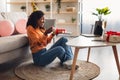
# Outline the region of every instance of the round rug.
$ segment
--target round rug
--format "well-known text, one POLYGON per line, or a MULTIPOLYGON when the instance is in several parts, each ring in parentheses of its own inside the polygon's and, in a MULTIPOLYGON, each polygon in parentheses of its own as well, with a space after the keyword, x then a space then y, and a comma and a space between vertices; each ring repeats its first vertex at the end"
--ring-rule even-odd
MULTIPOLYGON (((60 66, 58 62, 54 62, 51 64, 45 67, 42 67, 36 66, 32 63, 34 62, 28 61, 30 62, 26 62, 22 64, 15 68, 15 74, 20 78, 26 80, 69 80, 70 74, 71 71, 63 68, 60 66)), ((100 72, 100 68, 95 64, 90 62, 82 61, 77 61, 77 62, 79 65, 80 66, 78 70, 76 70, 74 74, 74 78, 72 79, 77 80, 89 80, 94 78, 98 76, 100 72)))

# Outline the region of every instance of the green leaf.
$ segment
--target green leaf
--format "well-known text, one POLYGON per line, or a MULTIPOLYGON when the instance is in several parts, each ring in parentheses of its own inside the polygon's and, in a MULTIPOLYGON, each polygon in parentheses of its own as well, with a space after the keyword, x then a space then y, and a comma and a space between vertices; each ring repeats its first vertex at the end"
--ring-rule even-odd
POLYGON ((103 7, 105 8, 96 8, 96 13, 93 12, 92 15, 98 16, 98 19, 100 15, 102 18, 102 15, 107 15, 111 13, 110 9, 107 7, 103 7))

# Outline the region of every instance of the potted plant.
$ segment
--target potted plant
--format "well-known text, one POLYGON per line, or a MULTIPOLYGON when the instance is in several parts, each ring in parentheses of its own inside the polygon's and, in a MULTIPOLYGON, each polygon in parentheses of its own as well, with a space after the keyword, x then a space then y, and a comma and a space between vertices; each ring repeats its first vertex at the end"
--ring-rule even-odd
POLYGON ((24 12, 26 10, 26 6, 21 6, 21 8, 24 12))
POLYGON ((73 24, 76 20, 76 18, 72 17, 71 20, 73 24))
MULTIPOLYGON (((103 16, 107 15, 111 13, 110 9, 107 7, 103 7, 105 8, 96 8, 97 13, 96 11, 96 13, 94 12, 91 14, 97 16, 98 17, 98 21, 95 21, 95 25, 94 32, 95 35, 102 36, 103 32, 103 25, 102 27, 103 24, 106 25, 106 21, 104 21, 103 16)), ((104 28, 106 27, 105 25, 104 28)))
POLYGON ((109 8, 107 7, 103 7, 105 8, 96 8, 97 13, 93 12, 92 14, 98 17, 99 21, 103 21, 102 16, 105 15, 103 16, 110 14, 111 12, 109 8))
POLYGON ((50 6, 51 5, 47 4, 45 5, 46 11, 50 11, 50 6))
POLYGON ((61 0, 56 0, 57 6, 57 12, 59 13, 60 12, 61 4, 61 0))

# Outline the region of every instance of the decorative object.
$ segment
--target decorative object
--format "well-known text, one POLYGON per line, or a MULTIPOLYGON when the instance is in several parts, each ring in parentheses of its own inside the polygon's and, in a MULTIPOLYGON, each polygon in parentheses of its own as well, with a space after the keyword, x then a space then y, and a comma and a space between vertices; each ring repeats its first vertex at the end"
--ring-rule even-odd
POLYGON ((98 36, 102 36, 103 32, 102 23, 102 21, 95 21, 94 34, 94 35, 98 36))
POLYGON ((58 19, 58 23, 66 23, 66 20, 64 19, 58 19))
POLYGON ((71 20, 73 24, 76 20, 76 18, 72 17, 71 20))
POLYGON ((5 36, 9 36, 13 34, 14 32, 15 27, 14 26, 13 22, 8 19, 7 19, 0 21, 0 36, 4 37, 5 36))
POLYGON ((26 11, 26 6, 21 6, 21 10, 23 11, 26 11))
POLYGON ((58 34, 63 34, 67 31, 63 28, 56 28, 55 33, 58 34))
MULTIPOLYGON (((33 65, 33 62, 31 61, 26 62, 22 64, 17 67, 16 66, 15 73, 16 75, 24 80, 69 80, 70 70, 65 69, 60 66, 59 64, 59 60, 55 60, 54 62, 49 65, 45 67, 40 67, 33 65)), ((80 67, 79 69, 75 71, 74 80, 89 80, 94 78, 98 76, 100 72, 100 68, 95 64, 90 62, 84 61, 82 61, 78 60, 78 65, 79 63, 80 67)))
POLYGON ((75 12, 76 7, 75 9, 75 7, 71 7, 67 6, 66 9, 67 12, 75 12))
POLYGON ((103 7, 105 8, 96 8, 97 13, 93 12, 92 15, 94 15, 98 17, 99 21, 103 21, 102 17, 103 15, 107 15, 111 13, 110 9, 107 7, 103 7))
POLYGON ((2 12, 1 13, 2 18, 3 16, 3 20, 0 20, 0 36, 4 37, 5 36, 9 36, 13 34, 15 29, 14 24, 13 22, 6 17, 6 13, 2 12))
POLYGON ((108 42, 112 42, 117 43, 115 42, 120 42, 120 32, 112 31, 107 31, 103 36, 103 40, 107 41, 108 42))
POLYGON ((33 9, 33 12, 37 10, 38 10, 37 4, 33 1, 32 3, 31 1, 31 5, 33 9))
POLYGON ((59 13, 60 12, 61 4, 61 0, 55 0, 57 4, 57 12, 59 13))
POLYGON ((92 15, 94 15, 98 17, 98 21, 95 22, 94 34, 100 36, 102 36, 103 32, 103 31, 106 27, 107 22, 103 20, 105 19, 102 18, 104 14, 104 16, 110 14, 111 12, 109 8, 107 7, 103 7, 105 8, 96 8, 97 13, 93 12, 92 15))
POLYGON ((16 21, 15 25, 15 29, 18 33, 25 34, 26 32, 26 28, 27 20, 23 18, 24 19, 20 19, 16 21))
POLYGON ((46 11, 50 11, 50 6, 51 5, 47 4, 45 5, 46 11))

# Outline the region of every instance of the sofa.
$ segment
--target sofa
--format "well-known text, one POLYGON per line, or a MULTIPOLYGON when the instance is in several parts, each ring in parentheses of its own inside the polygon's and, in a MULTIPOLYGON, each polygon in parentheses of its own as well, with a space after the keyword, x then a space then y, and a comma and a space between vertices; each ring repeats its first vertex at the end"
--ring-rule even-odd
POLYGON ((4 37, 0 37, 0 64, 3 63, 13 60, 17 58, 20 58, 21 56, 21 58, 29 54, 30 52, 28 42, 27 35, 25 34, 17 34, 19 35, 15 35, 4 37))
POLYGON ((17 34, 19 35, 15 35, 4 37, 0 37, 0 71, 3 71, 11 69, 15 67, 25 61, 31 59, 31 52, 29 47, 27 35, 25 34, 17 34))
MULTIPOLYGON (((1 69, 1 68, 8 67, 12 66, 10 65, 20 64, 21 62, 29 57, 31 52, 30 51, 28 43, 28 39, 26 33, 23 34, 19 33, 15 33, 17 34, 12 34, 8 36, 1 36, 0 39, 0 71, 1 69)), ((25 18, 27 17, 25 13, 20 12, 17 12, 13 13, 4 13, 7 15, 7 19, 11 20, 14 24, 18 19, 25 18), (17 16, 19 17, 16 17, 17 16)), ((2 17, 0 17, 1 18, 0 20, 2 20, 2 17)))

